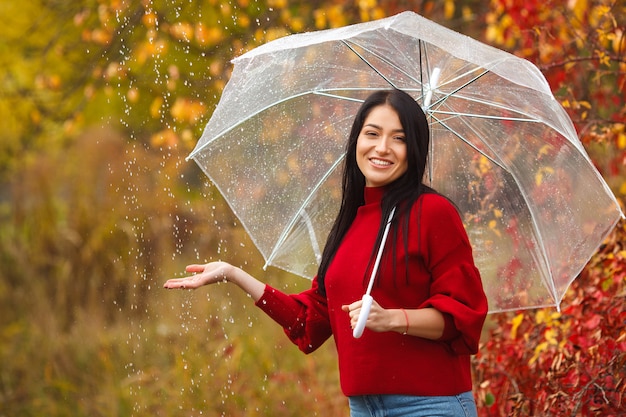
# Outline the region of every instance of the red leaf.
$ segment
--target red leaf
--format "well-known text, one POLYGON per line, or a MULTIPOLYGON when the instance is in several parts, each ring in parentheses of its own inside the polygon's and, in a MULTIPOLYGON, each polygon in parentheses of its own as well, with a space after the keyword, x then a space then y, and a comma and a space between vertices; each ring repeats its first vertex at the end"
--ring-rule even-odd
POLYGON ((584 324, 583 324, 586 329, 593 329, 597 328, 602 320, 602 316, 595 314, 588 319, 584 321, 584 324))

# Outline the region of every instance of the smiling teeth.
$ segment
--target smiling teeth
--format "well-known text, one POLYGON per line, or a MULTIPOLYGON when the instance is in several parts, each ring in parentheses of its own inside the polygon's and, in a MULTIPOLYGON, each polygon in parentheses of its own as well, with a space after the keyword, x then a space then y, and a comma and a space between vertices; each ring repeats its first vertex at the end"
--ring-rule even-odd
POLYGON ((391 165, 391 162, 379 160, 377 159, 371 159, 371 162, 374 164, 382 166, 386 166, 391 165))

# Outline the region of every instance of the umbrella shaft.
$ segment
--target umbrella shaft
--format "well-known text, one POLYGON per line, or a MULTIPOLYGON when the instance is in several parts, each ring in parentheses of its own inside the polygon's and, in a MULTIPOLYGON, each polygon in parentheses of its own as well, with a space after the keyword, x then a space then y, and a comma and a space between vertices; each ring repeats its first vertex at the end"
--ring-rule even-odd
POLYGON ((394 214, 396 208, 394 207, 391 211, 387 220, 386 226, 382 237, 373 269, 370 278, 368 286, 366 291, 366 295, 370 295, 377 273, 384 248, 387 237, 394 214))

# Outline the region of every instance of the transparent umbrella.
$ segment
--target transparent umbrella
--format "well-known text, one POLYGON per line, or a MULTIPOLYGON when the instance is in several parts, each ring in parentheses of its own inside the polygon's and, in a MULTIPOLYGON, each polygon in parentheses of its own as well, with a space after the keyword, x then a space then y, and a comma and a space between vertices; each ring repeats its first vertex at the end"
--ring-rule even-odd
POLYGON ((309 278, 315 275, 325 240, 340 203, 340 175, 344 149, 354 115, 364 98, 377 89, 399 88, 413 95, 429 118, 432 135, 426 183, 451 198, 459 208, 473 246, 476 263, 481 272, 492 312, 558 305, 569 286, 622 215, 616 199, 591 162, 579 140, 570 119, 555 98, 540 71, 529 62, 431 22, 409 11, 392 17, 336 29, 292 35, 265 44, 235 59, 232 75, 199 142, 190 156, 217 186, 269 265, 309 278))

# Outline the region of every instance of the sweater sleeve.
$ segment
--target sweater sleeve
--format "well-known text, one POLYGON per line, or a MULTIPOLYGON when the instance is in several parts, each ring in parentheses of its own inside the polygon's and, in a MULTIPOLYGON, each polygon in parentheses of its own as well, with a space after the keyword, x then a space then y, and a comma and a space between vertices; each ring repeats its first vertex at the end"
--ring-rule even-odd
POLYGON ((423 226, 420 238, 420 243, 426 255, 426 262, 431 273, 430 297, 421 307, 434 307, 443 314, 445 322, 444 332, 440 340, 449 344, 452 350, 458 354, 473 354, 477 352, 480 336, 488 308, 487 301, 483 288, 480 274, 474 263, 471 245, 459 215, 453 205, 441 196, 432 195, 423 201, 419 220, 423 226))
POLYGON ((282 326, 289 339, 305 353, 311 353, 320 346, 331 336, 332 332, 329 320, 326 299, 317 290, 317 280, 314 279, 312 288, 299 294, 291 295, 282 292, 267 285, 261 298, 256 302, 256 306, 260 308, 272 319, 282 326))

